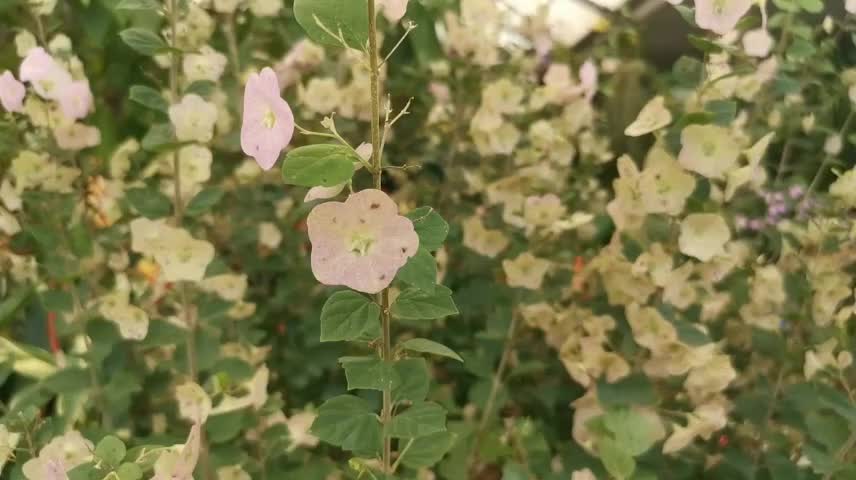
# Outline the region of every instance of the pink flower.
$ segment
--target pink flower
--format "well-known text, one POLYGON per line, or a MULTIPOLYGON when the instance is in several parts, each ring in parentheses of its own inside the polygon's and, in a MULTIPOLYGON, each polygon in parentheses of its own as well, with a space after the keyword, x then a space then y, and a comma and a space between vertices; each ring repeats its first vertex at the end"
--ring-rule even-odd
POLYGON ((401 267, 416 253, 419 246, 419 239, 410 220, 398 214, 398 208, 392 199, 380 190, 369 189, 353 194, 344 202, 329 202, 316 206, 308 216, 307 223, 310 240, 312 244, 311 263, 313 272, 317 280, 326 285, 343 285, 364 293, 377 293, 388 287, 401 267))
POLYGON ((19 76, 21 81, 31 83, 38 95, 46 99, 56 99, 59 93, 59 89, 72 82, 72 78, 69 72, 57 62, 43 48, 39 47, 30 50, 27 55, 21 63, 19 76))
POLYGON ((743 37, 743 47, 747 55, 755 57, 764 58, 768 56, 773 46, 774 39, 765 28, 758 28, 746 32, 743 37))
POLYGON ((71 120, 83 119, 91 110, 93 105, 93 96, 88 81, 83 80, 68 83, 57 88, 57 100, 65 117, 71 120))
POLYGON ((696 8, 695 21, 700 28, 710 30, 720 35, 724 35, 729 33, 733 30, 740 19, 746 14, 753 4, 753 0, 696 0, 695 3, 696 8))
POLYGON ((244 153, 254 158, 261 168, 265 170, 271 169, 276 162, 281 152, 289 143, 292 137, 295 126, 294 116, 287 102, 281 98, 279 85, 275 72, 270 68, 265 67, 260 74, 251 74, 245 89, 243 122, 241 132, 241 145, 244 153))
POLYGON ((592 60, 587 60, 581 67, 579 74, 582 90, 587 100, 591 101, 596 94, 599 86, 598 71, 597 67, 592 60))
POLYGON ((403 18, 406 12, 409 0, 380 0, 377 5, 389 22, 396 23, 403 18))
POLYGON ((13 74, 8 71, 4 71, 0 77, 0 103, 5 110, 11 112, 21 112, 23 109, 23 102, 26 92, 25 86, 15 78, 13 74))

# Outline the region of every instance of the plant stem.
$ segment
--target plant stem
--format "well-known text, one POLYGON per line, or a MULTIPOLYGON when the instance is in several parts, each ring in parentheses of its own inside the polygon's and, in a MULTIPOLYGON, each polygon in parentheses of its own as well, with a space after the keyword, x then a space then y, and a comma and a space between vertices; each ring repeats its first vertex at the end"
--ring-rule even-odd
MULTIPOLYGON (((371 116, 371 132, 373 176, 374 188, 380 190, 382 186, 382 139, 380 121, 381 90, 380 81, 379 52, 377 41, 376 0, 367 0, 369 28, 368 51, 370 74, 371 116)), ((391 461, 392 453, 392 441, 388 431, 392 420, 392 394, 390 385, 385 385, 383 392, 383 402, 381 418, 383 433, 383 456, 382 460, 384 477, 388 478, 392 471, 391 461)), ((389 293, 387 288, 377 295, 381 307, 382 327, 382 334, 381 361, 388 362, 392 360, 391 351, 391 335, 389 307, 389 293)))
POLYGON ((229 58, 233 74, 240 88, 241 76, 241 70, 239 52, 237 39, 235 31, 235 24, 234 13, 226 14, 223 31, 227 41, 227 45, 229 54, 229 58))
POLYGON ((479 456, 479 449, 481 444, 491 417, 491 413, 493 409, 508 366, 513 348, 513 338, 517 328, 518 318, 517 314, 513 314, 506 335, 504 348, 501 356, 500 361, 494 376, 490 392, 482 412, 482 416, 475 434, 473 445, 468 463, 468 470, 472 473, 479 456))
MULTIPOLYGON (((181 307, 187 329, 186 341, 187 365, 190 381, 198 384, 199 376, 196 359, 196 346, 195 342, 196 322, 189 301, 186 282, 181 282, 178 286, 181 307)), ((178 0, 168 0, 168 17, 172 50, 170 54, 169 86, 171 102, 175 103, 179 101, 179 71, 181 63, 181 54, 177 44, 178 0)), ((174 223, 177 228, 181 228, 183 221, 184 208, 182 199, 180 157, 174 150, 172 154, 174 174, 174 223)), ((202 468, 202 478, 208 480, 212 478, 211 468, 208 453, 207 443, 203 431, 201 442, 199 462, 202 468)))

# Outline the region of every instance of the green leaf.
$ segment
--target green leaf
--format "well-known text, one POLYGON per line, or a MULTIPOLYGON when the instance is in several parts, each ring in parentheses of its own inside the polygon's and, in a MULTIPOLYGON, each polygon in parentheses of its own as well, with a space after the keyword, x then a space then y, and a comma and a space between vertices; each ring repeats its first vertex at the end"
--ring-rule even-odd
POLYGON ((158 11, 161 7, 160 3, 155 0, 121 0, 117 6, 116 4, 115 10, 133 10, 154 11, 158 11))
POLYGON ((341 42, 324 29, 338 36, 341 32, 342 38, 348 46, 360 50, 367 45, 369 32, 369 24, 367 4, 366 0, 295 0, 293 10, 295 18, 311 39, 319 43, 332 46, 342 46, 341 42))
POLYGON ((94 453, 97 457, 111 466, 118 466, 126 456, 126 447, 123 441, 114 436, 111 435, 103 438, 97 445, 94 453))
POLYGON ((91 385, 89 377, 88 371, 81 368, 72 367, 58 371, 44 380, 41 384, 42 387, 51 392, 57 394, 67 394, 81 391, 89 389, 91 385))
POLYGON ((799 10, 799 6, 796 0, 773 0, 773 3, 780 9, 784 11, 794 13, 799 10))
POLYGON ((441 460, 446 453, 450 451, 455 444, 457 436, 451 432, 445 431, 418 438, 412 441, 409 448, 405 452, 401 461, 403 465, 414 469, 431 467, 441 460))
POLYGON ((381 443, 381 426, 376 414, 365 400, 351 395, 342 395, 328 400, 319 408, 318 415, 311 428, 311 432, 323 441, 361 455, 375 455, 380 451, 381 443))
POLYGON ((422 353, 427 353, 450 358, 463 362, 463 360, 456 352, 442 344, 427 339, 417 338, 410 339, 402 343, 402 346, 405 350, 422 353))
POLYGON ((433 402, 422 402, 414 405, 393 418, 390 431, 390 435, 395 438, 415 438, 435 434, 446 430, 446 411, 440 405, 433 402))
POLYGON ((599 455, 607 471, 618 480, 625 480, 631 477, 636 467, 635 462, 632 456, 621 448, 617 442, 609 438, 600 438, 597 444, 599 455))
POLYGON ((437 264, 435 258, 427 249, 420 247, 415 255, 409 259, 407 263, 400 269, 397 275, 398 279, 428 293, 433 293, 435 289, 437 276, 437 264))
POLYGON ((416 289, 408 289, 402 292, 391 307, 392 314, 399 319, 408 320, 435 319, 457 314, 458 310, 451 296, 451 291, 445 287, 438 285, 433 293, 429 293, 416 289))
POLYGON ((137 52, 143 55, 150 56, 166 51, 169 48, 162 38, 151 31, 143 28, 130 28, 119 32, 120 38, 130 47, 137 52))
POLYGON ((824 4, 822 0, 797 0, 797 2, 802 9, 810 13, 818 13, 822 12, 824 8, 824 4))
POLYGON ((238 410, 222 414, 210 416, 205 424, 205 430, 209 441, 214 444, 233 443, 245 426, 245 410, 238 410))
POLYGON ((396 362, 393 367, 397 375, 397 381, 393 386, 392 396, 395 403, 404 400, 415 402, 423 401, 428 393, 430 382, 430 377, 427 364, 424 358, 411 358, 402 360, 396 362))
POLYGON ((158 91, 150 87, 142 85, 135 85, 130 88, 130 92, 129 99, 148 108, 166 113, 169 108, 169 104, 158 91))
POLYGON ((7 294, 7 296, 0 304, 0 326, 12 319, 14 315, 28 299, 31 292, 31 288, 19 288, 7 294))
POLYGON ((126 191, 126 199, 130 205, 135 210, 147 218, 154 219, 165 217, 171 213, 172 207, 172 203, 167 197, 157 190, 153 188, 143 187, 145 188, 137 188, 126 191))
POLYGON ((287 184, 309 187, 321 186, 330 187, 343 183, 351 179, 354 173, 354 162, 359 160, 354 151, 348 147, 341 145, 323 144, 297 148, 288 153, 282 167, 283 180, 287 184))
POLYGON ((125 463, 120 466, 116 471, 117 475, 119 476, 119 480, 138 480, 142 479, 143 475, 143 471, 137 464, 133 463, 125 463))
POLYGON ((168 123, 156 124, 151 126, 141 141, 141 145, 144 150, 152 152, 161 152, 169 150, 176 147, 180 143, 175 136, 172 124, 168 123))
POLYGON ((386 362, 375 356, 370 357, 343 357, 339 359, 345 371, 348 386, 348 390, 361 389, 366 389, 382 391, 388 388, 392 388, 393 384, 397 381, 397 374, 392 363, 386 362))
POLYGON ((421 207, 409 212, 406 216, 413 222, 415 230, 420 240, 420 247, 430 251, 434 251, 442 247, 449 233, 449 224, 431 207, 421 207))
POLYGON ((219 203, 224 195, 224 191, 220 188, 216 187, 212 187, 204 189, 197 194, 193 198, 188 204, 185 210, 185 215, 192 217, 198 216, 206 213, 219 203))
POLYGON ((613 434, 616 441, 624 451, 634 457, 643 454, 653 446, 658 440, 658 427, 657 420, 631 409, 622 408, 608 411, 603 417, 603 425, 613 434))
POLYGON ((705 104, 705 110, 713 115, 713 123, 726 127, 731 125, 737 114, 737 102, 730 100, 714 100, 705 104))
POLYGON ((640 374, 636 374, 624 378, 614 383, 610 383, 601 378, 597 386, 598 399, 604 407, 617 406, 650 405, 657 403, 657 397, 652 384, 648 378, 640 374))
POLYGON ((321 313, 321 342, 344 341, 371 341, 381 336, 380 325, 380 307, 364 295, 351 291, 342 291, 334 293, 326 302, 321 313))

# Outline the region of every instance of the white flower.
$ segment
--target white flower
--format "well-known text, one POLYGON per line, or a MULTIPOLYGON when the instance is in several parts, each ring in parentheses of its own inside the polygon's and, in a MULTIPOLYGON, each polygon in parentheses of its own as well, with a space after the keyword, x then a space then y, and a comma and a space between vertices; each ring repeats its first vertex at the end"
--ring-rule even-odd
POLYGON ((464 246, 480 254, 491 258, 495 257, 509 245, 509 239, 499 230, 494 230, 485 228, 480 218, 475 215, 465 220, 462 224, 464 238, 463 241, 464 246))
POLYGON ((188 54, 183 57, 183 71, 188 82, 203 81, 217 82, 222 75, 227 64, 227 60, 226 56, 207 45, 202 47, 198 53, 188 54))
POLYGON ((92 443, 83 437, 80 432, 74 430, 54 438, 41 449, 38 456, 27 461, 23 466, 23 474, 29 480, 67 480, 67 472, 90 460, 95 447, 92 443))
POLYGON ((174 128, 176 137, 180 141, 193 141, 203 143, 210 142, 213 137, 214 128, 218 113, 216 105, 208 102, 196 94, 188 94, 183 97, 180 103, 173 105, 169 107, 169 117, 174 128))
POLYGON ((280 230, 275 224, 268 222, 263 222, 259 224, 258 240, 261 246, 271 250, 278 248, 282 241, 283 236, 280 230))
POLYGON ((179 161, 179 169, 183 186, 194 187, 209 180, 211 175, 211 168, 213 157, 211 150, 203 146, 197 145, 189 145, 183 147, 178 151, 179 161))
POLYGON ((673 118, 671 112, 665 107, 665 100, 663 96, 657 96, 646 104, 640 112, 634 122, 625 129, 625 135, 633 137, 641 136, 661 129, 667 126, 671 123, 673 118))
POLYGON ((829 190, 829 194, 833 197, 837 199, 843 204, 849 208, 853 208, 856 207, 856 168, 853 168, 840 175, 830 186, 829 190))
POLYGON ((508 285, 512 287, 519 287, 534 290, 540 289, 545 275, 551 264, 546 260, 533 256, 530 252, 525 252, 513 260, 503 260, 502 265, 507 278, 508 285))
POLYGON ((293 415, 286 420, 286 424, 288 428, 291 442, 287 451, 292 451, 299 447, 313 448, 319 444, 319 439, 310 433, 310 429, 318 414, 308 411, 304 411, 293 415))
POLYGON ((210 412, 214 415, 217 415, 251 407, 256 410, 264 406, 268 399, 267 389, 270 373, 268 368, 263 364, 255 373, 251 379, 243 384, 243 387, 247 392, 244 396, 238 397, 225 393, 223 400, 210 412))
POLYGON ((117 292, 112 294, 102 297, 99 303, 99 313, 106 319, 116 324, 119 329, 122 338, 130 340, 143 340, 147 335, 149 324, 149 318, 146 312, 140 308, 129 304, 127 292, 117 292))
POLYGON ((131 222, 132 244, 132 250, 153 257, 161 268, 165 281, 169 282, 184 281, 199 281, 203 278, 208 265, 213 259, 215 253, 214 248, 209 242, 195 239, 185 230, 168 226, 162 221, 153 221, 143 218, 138 218, 131 222))
POLYGON ((176 387, 175 395, 179 408, 179 416, 196 424, 204 424, 212 410, 212 403, 211 399, 202 387, 193 382, 188 382, 176 387))
POLYGON ((223 299, 229 301, 236 302, 242 300, 245 294, 247 287, 247 276, 235 274, 222 274, 206 278, 199 284, 200 288, 204 291, 215 293, 223 299))
POLYGON ((6 462, 14 452, 20 438, 20 434, 9 432, 5 425, 0 424, 0 473, 1 473, 6 462))
POLYGON ((217 480, 252 480, 249 474, 239 465, 230 466, 222 467, 218 468, 217 473, 217 480))
POLYGON ((726 221, 718 214, 692 214, 685 218, 681 224, 679 243, 680 251, 684 254, 706 262, 717 256, 725 254, 725 245, 731 238, 731 233, 726 221))
POLYGON ((683 129, 681 136, 682 147, 678 160, 681 165, 690 170, 710 178, 719 179, 736 164, 740 154, 740 146, 729 130, 715 125, 691 125, 683 129))
POLYGON ((249 9, 256 17, 270 17, 278 15, 283 6, 283 0, 249 0, 249 9))

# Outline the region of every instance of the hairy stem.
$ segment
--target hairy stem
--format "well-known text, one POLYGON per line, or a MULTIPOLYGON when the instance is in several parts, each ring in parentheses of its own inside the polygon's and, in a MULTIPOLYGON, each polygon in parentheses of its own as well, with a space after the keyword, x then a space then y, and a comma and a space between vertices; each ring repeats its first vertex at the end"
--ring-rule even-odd
MULTIPOLYGON (((371 132, 373 176, 374 189, 382 189, 382 136, 380 123, 381 101, 379 54, 377 39, 376 4, 375 0, 368 0, 369 33, 368 50, 370 74, 371 116, 371 132)), ((381 417, 383 429, 383 454, 382 459, 384 478, 388 477, 392 470, 392 441, 388 431, 392 420, 392 394, 390 385, 386 385, 383 392, 383 403, 381 417)), ((378 295, 378 302, 381 306, 382 326, 382 334, 381 359, 385 362, 391 361, 391 335, 389 307, 389 293, 386 289, 378 295)))

